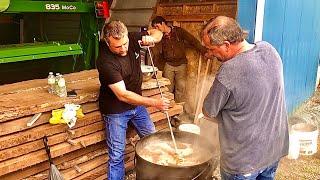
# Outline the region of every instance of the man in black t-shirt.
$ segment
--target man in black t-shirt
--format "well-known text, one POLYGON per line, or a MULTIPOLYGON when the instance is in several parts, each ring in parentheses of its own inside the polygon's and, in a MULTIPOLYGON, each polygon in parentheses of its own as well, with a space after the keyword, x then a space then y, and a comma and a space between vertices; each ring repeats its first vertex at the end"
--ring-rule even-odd
POLYGON ((145 106, 152 106, 162 110, 168 109, 169 103, 169 99, 156 99, 141 96, 142 77, 140 55, 139 57, 140 47, 137 41, 141 40, 143 44, 155 43, 160 41, 162 37, 162 33, 156 29, 152 29, 144 33, 128 33, 126 26, 121 21, 112 21, 105 25, 103 32, 103 39, 100 44, 99 55, 97 62, 97 68, 99 72, 100 87, 99 102, 100 110, 106 124, 106 140, 108 148, 109 161, 108 162, 108 179, 113 180, 119 180, 124 178, 125 173, 124 160, 124 156, 126 140, 126 131, 128 126, 128 122, 132 123, 137 131, 139 136, 142 137, 155 132, 155 128, 144 105, 145 106))

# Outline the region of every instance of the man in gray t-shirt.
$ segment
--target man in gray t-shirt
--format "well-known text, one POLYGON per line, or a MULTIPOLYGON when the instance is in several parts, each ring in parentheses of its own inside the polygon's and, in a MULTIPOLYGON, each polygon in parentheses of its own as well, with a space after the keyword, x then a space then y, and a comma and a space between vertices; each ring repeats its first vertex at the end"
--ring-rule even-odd
POLYGON ((218 123, 221 152, 221 173, 222 179, 232 179, 236 178, 245 179, 273 179, 280 159, 288 153, 288 128, 284 94, 283 70, 281 58, 275 49, 268 42, 259 42, 255 44, 249 44, 245 39, 245 34, 236 21, 227 17, 219 16, 208 23, 204 29, 202 35, 202 40, 203 44, 207 49, 207 57, 215 57, 223 63, 203 104, 203 114, 210 119, 215 119, 218 123))

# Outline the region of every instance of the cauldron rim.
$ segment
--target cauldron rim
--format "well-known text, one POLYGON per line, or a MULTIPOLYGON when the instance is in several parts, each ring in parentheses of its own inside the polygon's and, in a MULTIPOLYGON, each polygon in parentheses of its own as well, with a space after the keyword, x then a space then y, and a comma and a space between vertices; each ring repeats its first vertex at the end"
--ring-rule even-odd
POLYGON ((211 144, 206 140, 202 139, 200 135, 188 132, 180 131, 175 131, 174 134, 184 134, 194 136, 198 136, 199 139, 200 137, 202 141, 207 141, 208 146, 212 146, 211 148, 212 150, 210 154, 208 156, 208 158, 207 158, 199 163, 198 163, 191 165, 179 166, 167 165, 163 165, 148 161, 140 155, 137 149, 139 148, 142 149, 140 146, 142 146, 141 143, 152 136, 156 136, 160 134, 167 134, 171 132, 169 131, 160 131, 162 132, 157 132, 146 136, 142 138, 136 143, 135 148, 135 156, 137 156, 142 159, 154 165, 162 167, 176 168, 179 169, 189 169, 193 167, 200 166, 207 164, 211 161, 210 160, 214 159, 215 156, 214 149, 213 145, 211 144))

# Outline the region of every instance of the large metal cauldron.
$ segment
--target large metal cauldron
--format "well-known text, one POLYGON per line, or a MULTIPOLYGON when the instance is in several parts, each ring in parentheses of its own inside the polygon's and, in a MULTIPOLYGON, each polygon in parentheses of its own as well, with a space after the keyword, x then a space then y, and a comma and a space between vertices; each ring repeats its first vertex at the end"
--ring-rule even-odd
POLYGON ((193 180, 212 179, 212 174, 213 170, 217 167, 217 158, 216 154, 215 149, 207 140, 196 134, 185 132, 174 132, 177 143, 183 143, 192 144, 192 149, 196 150, 192 153, 201 153, 201 160, 196 164, 188 166, 164 165, 160 165, 149 161, 143 158, 143 148, 147 146, 151 143, 154 144, 161 141, 166 141, 170 144, 172 141, 170 132, 159 132, 143 138, 137 142, 135 151, 136 153, 136 176, 137 180, 193 180), (202 150, 207 150, 204 152, 209 152, 204 154, 202 150))

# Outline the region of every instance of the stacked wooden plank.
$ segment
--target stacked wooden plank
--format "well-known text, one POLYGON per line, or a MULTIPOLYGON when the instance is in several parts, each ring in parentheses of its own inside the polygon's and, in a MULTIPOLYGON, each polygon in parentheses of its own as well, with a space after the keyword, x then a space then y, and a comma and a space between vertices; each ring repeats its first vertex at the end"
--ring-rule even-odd
MULTIPOLYGON (((100 87, 97 70, 92 70, 69 74, 65 76, 67 83, 68 90, 75 89, 78 94, 76 98, 61 98, 47 92, 47 83, 46 79, 41 79, 0 86, 0 179, 46 179, 48 176, 49 163, 43 143, 42 138, 47 135, 53 161, 66 179, 105 179, 108 157, 105 142, 105 134, 104 123, 100 114, 97 101, 100 87), (51 111, 55 109, 61 108, 67 103, 81 104, 85 116, 77 121, 76 125, 71 129, 65 124, 52 125, 48 122, 51 116, 51 111), (40 117, 31 127, 27 127, 27 122, 37 113, 43 113, 40 117)), ((139 139, 132 126, 128 131, 127 136, 126 157, 125 155, 126 170, 130 170, 134 168, 134 144, 139 139)), ((155 124, 157 130, 165 130, 168 126, 164 113, 154 108, 147 108, 151 118, 155 124)), ((173 98, 173 94, 169 93, 166 87, 170 82, 164 78, 160 78, 160 83, 163 91, 168 98, 172 100, 171 106, 168 112, 170 116, 182 113, 182 106, 174 103, 173 98)), ((153 79, 143 83, 142 87, 144 96, 160 98, 159 91, 157 88, 156 81, 153 79)))

